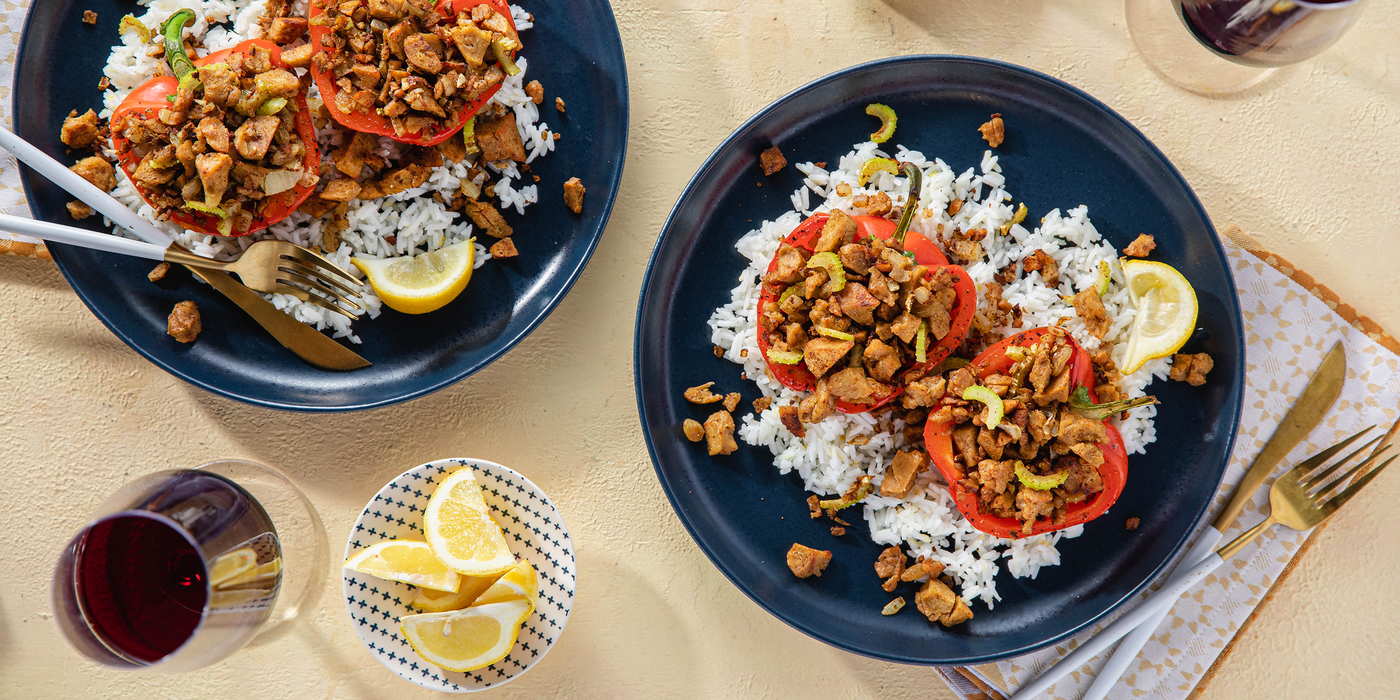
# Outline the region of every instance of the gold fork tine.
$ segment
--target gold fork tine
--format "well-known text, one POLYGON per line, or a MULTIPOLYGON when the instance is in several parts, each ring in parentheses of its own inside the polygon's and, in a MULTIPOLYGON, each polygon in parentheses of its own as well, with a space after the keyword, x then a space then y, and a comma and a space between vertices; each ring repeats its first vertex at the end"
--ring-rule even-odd
POLYGON ((323 298, 317 294, 308 292, 283 283, 278 283, 277 293, 289 294, 296 296, 304 301, 341 314, 349 318, 354 319, 358 317, 348 310, 323 298))
POLYGON ((362 288, 348 286, 337 278, 326 273, 320 268, 297 261, 287 261, 285 265, 280 265, 277 270, 288 273, 314 278, 326 284, 341 289, 341 293, 352 296, 362 293, 362 288))
POLYGON ((1327 460, 1376 426, 1372 425, 1365 428, 1317 454, 1299 463, 1292 469, 1277 477, 1281 479, 1289 479, 1296 482, 1303 476, 1324 464, 1327 460))
POLYGON ((1323 507, 1334 509, 1339 508, 1359 492, 1388 466, 1398 458, 1393 456, 1359 478, 1348 488, 1330 499, 1323 507))
POLYGON ((1367 469, 1385 455, 1384 451, 1370 457, 1366 460, 1352 468, 1332 482, 1320 487, 1314 497, 1316 502, 1320 503, 1334 497, 1351 480, 1358 474, 1362 474, 1363 470, 1367 469))
POLYGON ((1353 459, 1381 440, 1384 436, 1378 436, 1338 461, 1327 469, 1313 476, 1304 476, 1299 478, 1299 485, 1308 489, 1328 483, 1329 478, 1353 459))
POLYGON ((363 308, 353 297, 347 296, 339 291, 326 285, 318 278, 305 276, 302 271, 283 268, 278 269, 286 275, 279 278, 279 282, 304 285, 317 291, 339 303, 358 309, 363 308))
POLYGON ((312 251, 298 247, 285 252, 280 256, 284 259, 290 259, 294 261, 331 272, 353 285, 359 285, 360 281, 324 257, 312 251))

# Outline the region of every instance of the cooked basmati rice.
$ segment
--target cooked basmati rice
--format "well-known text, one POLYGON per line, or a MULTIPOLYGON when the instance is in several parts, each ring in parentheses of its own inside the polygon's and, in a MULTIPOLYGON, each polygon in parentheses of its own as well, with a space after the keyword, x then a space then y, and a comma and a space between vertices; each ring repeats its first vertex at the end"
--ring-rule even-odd
MULTIPOLYGON (((1016 214, 996 155, 987 150, 979 166, 958 174, 944 162, 900 146, 892 157, 915 164, 923 171, 920 207, 911 228, 936 241, 936 227, 985 228, 992 232, 983 242, 987 258, 966 268, 979 288, 979 308, 986 308, 986 287, 999 270, 1013 265, 1018 278, 1004 288, 1003 300, 1022 308, 1023 329, 1060 323, 1088 350, 1126 337, 1134 313, 1114 249, 1095 231, 1084 206, 1048 212, 1034 231, 1013 224, 1006 236, 996 232, 1016 214), (1096 283, 1099 261, 1108 261, 1112 278, 1103 300, 1113 325, 1103 341, 1091 336, 1066 298, 1096 283), (1023 272, 1019 260, 1039 248, 1060 263, 1060 286, 1049 288, 1037 271, 1023 272), (955 217, 947 215, 947 204, 954 199, 968 199, 955 217)), ((713 343, 774 401, 765 412, 744 415, 737 433, 748 444, 769 447, 780 473, 797 472, 808 490, 825 496, 844 493, 858 477, 869 473, 878 487, 886 467, 903 444, 903 422, 887 412, 879 416, 837 413, 806 429, 806 436, 798 439, 784 428, 778 416, 779 405, 796 405, 807 393, 790 390, 769 376, 757 344, 756 308, 763 276, 781 240, 811 213, 840 209, 851 215, 864 213, 853 205, 855 198, 885 191, 898 207, 904 205, 908 179, 880 171, 862 188, 857 174, 861 165, 871 157, 891 157, 873 142, 865 142, 841 158, 836 169, 828 171, 809 162, 794 166, 804 175, 804 187, 791 195, 792 210, 740 237, 734 246, 749 262, 727 304, 716 309, 709 320, 713 343), (840 183, 850 187, 848 196, 836 194, 840 183), (812 210, 811 192, 824 199, 812 210), (870 440, 864 445, 851 444, 858 435, 870 440)), ((872 494, 862 504, 873 542, 902 546, 911 554, 942 562, 967 601, 980 600, 992 609, 998 599, 995 578, 1002 562, 1013 577, 1035 577, 1041 567, 1059 565, 1058 542, 1081 535, 1083 525, 1014 541, 979 532, 959 513, 937 469, 922 473, 913 491, 903 500, 872 494)), ((1130 455, 1155 441, 1154 406, 1145 406, 1116 421, 1130 455)), ((1153 378, 1165 378, 1171 362, 1155 359, 1121 381, 1127 397, 1141 396, 1153 378)), ((1115 343, 1114 357, 1121 362, 1124 343, 1115 343)), ((994 330, 1004 336, 1017 330, 1003 326, 994 330)))
MULTIPOLYGON (((446 162, 431 173, 428 181, 419 187, 376 200, 352 200, 347 215, 350 227, 341 232, 338 250, 324 252, 327 258, 356 277, 364 279, 350 257, 388 258, 417 255, 467 240, 473 241, 477 269, 492 258, 486 248, 473 238, 473 224, 431 197, 438 193, 449 199, 457 194, 470 168, 466 161, 456 164, 446 162)), ((322 245, 324 220, 298 211, 263 232, 237 238, 225 238, 189 231, 157 218, 154 209, 145 203, 120 167, 113 196, 196 254, 223 260, 234 259, 256 240, 275 238, 309 247, 322 245)), ((262 17, 266 0, 137 0, 147 10, 136 18, 153 31, 170 15, 184 8, 195 12, 196 22, 185 33, 204 42, 200 55, 227 48, 263 33, 256 21, 262 17)), ((127 31, 110 53, 104 71, 113 88, 104 93, 100 116, 107 119, 128 94, 158 72, 162 59, 145 55, 149 46, 127 31)), ((512 110, 530 162, 555 150, 555 137, 524 90, 529 61, 524 56, 515 60, 521 72, 508 78, 489 102, 512 110)), ((350 318, 288 295, 262 295, 280 309, 303 322, 355 343, 362 342, 352 331, 350 318)), ((513 209, 522 216, 528 206, 538 202, 538 189, 534 183, 518 188, 511 182, 524 177, 514 162, 485 164, 498 177, 493 184, 502 210, 513 209)), ((328 161, 346 133, 338 129, 319 129, 318 138, 324 163, 328 161)), ((359 315, 376 318, 382 303, 368 286, 359 299, 365 308, 359 315)), ((398 158, 403 144, 382 136, 376 153, 392 162, 398 158)), ((531 16, 516 4, 510 6, 518 31, 533 27, 531 16)), ((305 16, 308 0, 295 0, 290 12, 305 16)), ((307 97, 313 105, 321 101, 314 82, 307 97)), ((484 173, 473 182, 484 187, 484 173)), ((123 229, 112 227, 116 235, 128 235, 123 229)))

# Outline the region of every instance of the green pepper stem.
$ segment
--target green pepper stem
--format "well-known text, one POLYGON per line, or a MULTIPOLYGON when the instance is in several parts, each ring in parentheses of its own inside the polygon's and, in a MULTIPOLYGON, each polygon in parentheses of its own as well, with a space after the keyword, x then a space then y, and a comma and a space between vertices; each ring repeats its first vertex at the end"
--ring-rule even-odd
POLYGON ((1074 411, 1087 418, 1098 420, 1102 420, 1115 414, 1141 406, 1159 403, 1154 396, 1146 396, 1099 404, 1090 402, 1085 387, 1079 386, 1071 397, 1070 406, 1074 411))
POLYGON ((196 16, 192 10, 184 9, 171 15, 161 27, 161 32, 164 39, 166 58, 174 76, 180 80, 195 72, 196 68, 185 51, 182 34, 184 28, 194 24, 196 16))
POLYGON ((903 213, 897 227, 892 236, 893 240, 903 245, 906 233, 911 225, 918 204, 922 181, 922 172, 918 167, 908 162, 900 162, 899 173, 909 178, 909 189, 903 213))

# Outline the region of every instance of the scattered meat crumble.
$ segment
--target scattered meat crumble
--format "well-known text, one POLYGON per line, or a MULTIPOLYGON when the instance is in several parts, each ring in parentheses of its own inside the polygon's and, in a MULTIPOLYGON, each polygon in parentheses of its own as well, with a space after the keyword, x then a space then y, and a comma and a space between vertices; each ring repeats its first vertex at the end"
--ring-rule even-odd
POLYGON ((809 508, 811 519, 819 519, 823 513, 820 507, 820 498, 816 495, 810 495, 807 500, 807 504, 809 508))
POLYGON ((714 355, 718 358, 723 358, 725 353, 724 349, 717 345, 713 347, 713 351, 714 355))
POLYGON ((990 120, 979 127, 983 137, 992 148, 996 148, 1003 143, 1005 136, 1005 131, 1004 122, 999 113, 995 113, 991 115, 990 120))
POLYGON ((518 252, 511 238, 503 238, 492 245, 489 249, 491 256, 496 259, 505 259, 518 256, 518 252))
POLYGON ((148 280, 152 282, 158 282, 164 279, 171 267, 170 263, 166 262, 161 262, 148 273, 148 280))
POLYGON ((701 385, 689 388, 683 393, 684 398, 691 403, 700 404, 706 404, 715 403, 721 401, 723 397, 711 392, 710 388, 715 383, 712 381, 701 385))
POLYGON ((1140 518, 1136 517, 1131 517, 1126 520, 1125 525, 1125 529, 1129 531, 1135 531, 1140 523, 1140 518))
POLYGON ((1025 271, 1039 271, 1046 285, 1051 288, 1058 287, 1060 279, 1058 263, 1043 250, 1037 249, 1023 260, 1022 264, 1025 271))
POLYGON ((787 161, 777 146, 774 146, 761 152, 759 157, 761 169, 766 176, 770 176, 779 171, 787 165, 787 161))
POLYGON ((83 13, 82 23, 89 25, 97 25, 98 14, 90 10, 85 10, 83 13))
POLYGON ((98 140, 101 135, 100 130, 100 121, 95 112, 90 108, 85 114, 78 116, 75 110, 66 118, 61 129, 61 141, 70 148, 85 148, 98 140))
POLYGON ((1136 239, 1122 250, 1124 255, 1135 257, 1146 257, 1154 250, 1156 246, 1154 237, 1144 233, 1140 233, 1136 239))
POLYGON ((565 202, 569 209, 575 214, 581 214, 583 205, 583 201, 586 190, 577 177, 573 177, 564 183, 564 196, 565 202))
POLYGON ((799 414, 799 408, 791 405, 779 406, 778 412, 780 420, 786 429, 796 437, 801 438, 805 437, 805 430, 799 414))
POLYGON ((566 113, 565 103, 563 99, 559 97, 556 97, 555 104, 556 109, 560 113, 566 113))
POLYGON ((899 546, 891 546, 882 551, 874 565, 876 575, 885 580, 881 587, 887 592, 893 592, 906 568, 906 558, 899 546))
POLYGON ((683 424, 683 431, 688 440, 692 442, 699 442, 705 438, 705 432, 701 423, 693 419, 687 418, 683 424))
POLYGON ((717 411, 707 418, 703 425, 709 456, 732 454, 738 447, 734 439, 735 424, 731 415, 728 411, 717 411))
POLYGON ((1095 337, 1101 339, 1105 336, 1111 325, 1107 313, 1097 289, 1092 287, 1076 294, 1072 299, 1072 303, 1077 313, 1084 322, 1090 333, 1095 337))
POLYGON ((1176 381, 1184 381, 1193 386, 1200 386, 1206 383, 1206 376, 1213 367, 1213 359, 1205 352, 1193 354, 1174 354, 1173 359, 1173 364, 1169 374, 1169 378, 1176 381))
POLYGON ((825 550, 817 550, 794 542, 786 556, 787 565, 797 578, 806 578, 814 575, 819 577, 832 559, 832 552, 825 550))
POLYGON ((732 392, 725 395, 723 402, 725 409, 730 412, 733 412, 737 407, 742 398, 740 393, 736 392, 732 392))
POLYGON ((202 329, 200 314, 194 301, 186 300, 176 304, 168 318, 167 334, 182 343, 191 343, 195 341, 202 329))
POLYGON ((544 99, 544 93, 542 84, 537 80, 533 80, 525 86, 525 91, 533 103, 537 105, 541 104, 544 99))
POLYGON ((832 526, 830 529, 831 534, 834 536, 843 536, 846 532, 846 528, 839 526, 832 526))
POLYGON ((105 91, 110 87, 110 80, 107 76, 103 76, 99 81, 98 85, 99 89, 105 91))
POLYGON ((76 220, 82 220, 92 216, 93 213, 90 207, 81 201, 75 200, 68 203, 66 207, 72 218, 76 220))
POLYGON ((771 397, 764 396, 754 400, 753 405, 755 412, 760 413, 768 409, 771 405, 772 401, 771 397))
POLYGON ((915 595, 915 606, 932 622, 938 622, 948 628, 972 618, 973 614, 965 601, 954 593, 946 583, 937 578, 931 577, 915 595))

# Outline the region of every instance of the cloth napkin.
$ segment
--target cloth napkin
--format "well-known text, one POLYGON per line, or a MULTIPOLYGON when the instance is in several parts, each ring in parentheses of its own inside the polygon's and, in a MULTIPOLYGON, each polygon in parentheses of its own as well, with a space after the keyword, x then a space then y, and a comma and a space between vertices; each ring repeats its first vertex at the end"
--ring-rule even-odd
MULTIPOLYGON (((1246 338, 1246 388, 1239 432, 1226 475, 1203 527, 1216 516, 1336 340, 1345 343, 1348 376, 1340 397, 1320 425, 1290 453, 1286 464, 1301 460, 1369 424, 1387 426, 1396 420, 1400 397, 1400 342, 1303 271, 1271 253, 1237 227, 1229 225, 1221 232, 1240 299, 1246 338)), ((1177 700, 1197 698, 1229 655, 1233 643, 1265 609, 1275 590, 1326 525, 1301 533, 1280 527, 1271 528, 1181 599, 1108 696, 1110 700, 1141 698, 1177 700)), ((1073 638, 1033 654, 975 667, 939 667, 938 672, 964 700, 999 700, 1026 684, 1113 620, 1114 616, 1073 638)), ((1069 674, 1040 698, 1076 700, 1087 690, 1115 648, 1111 648, 1069 674)), ((1260 488, 1221 540, 1230 541, 1266 517, 1268 488, 1260 488)), ((1154 591, 1172 575, 1169 571, 1148 588, 1154 591)), ((1077 539, 1061 546, 1077 546, 1077 539)))
MULTIPOLYGON (((28 1, 22 0, 18 3, 0 2, 0 62, 6 66, 0 70, 0 104, 6 108, 0 115, 0 123, 10 130, 14 129, 12 104, 14 97, 13 91, 14 67, 18 52, 18 45, 27 13, 28 1)), ((20 181, 17 161, 7 152, 0 150, 0 212, 18 216, 31 216, 20 181)), ((42 241, 28 237, 0 232, 0 254, 49 259, 49 254, 42 241)))

